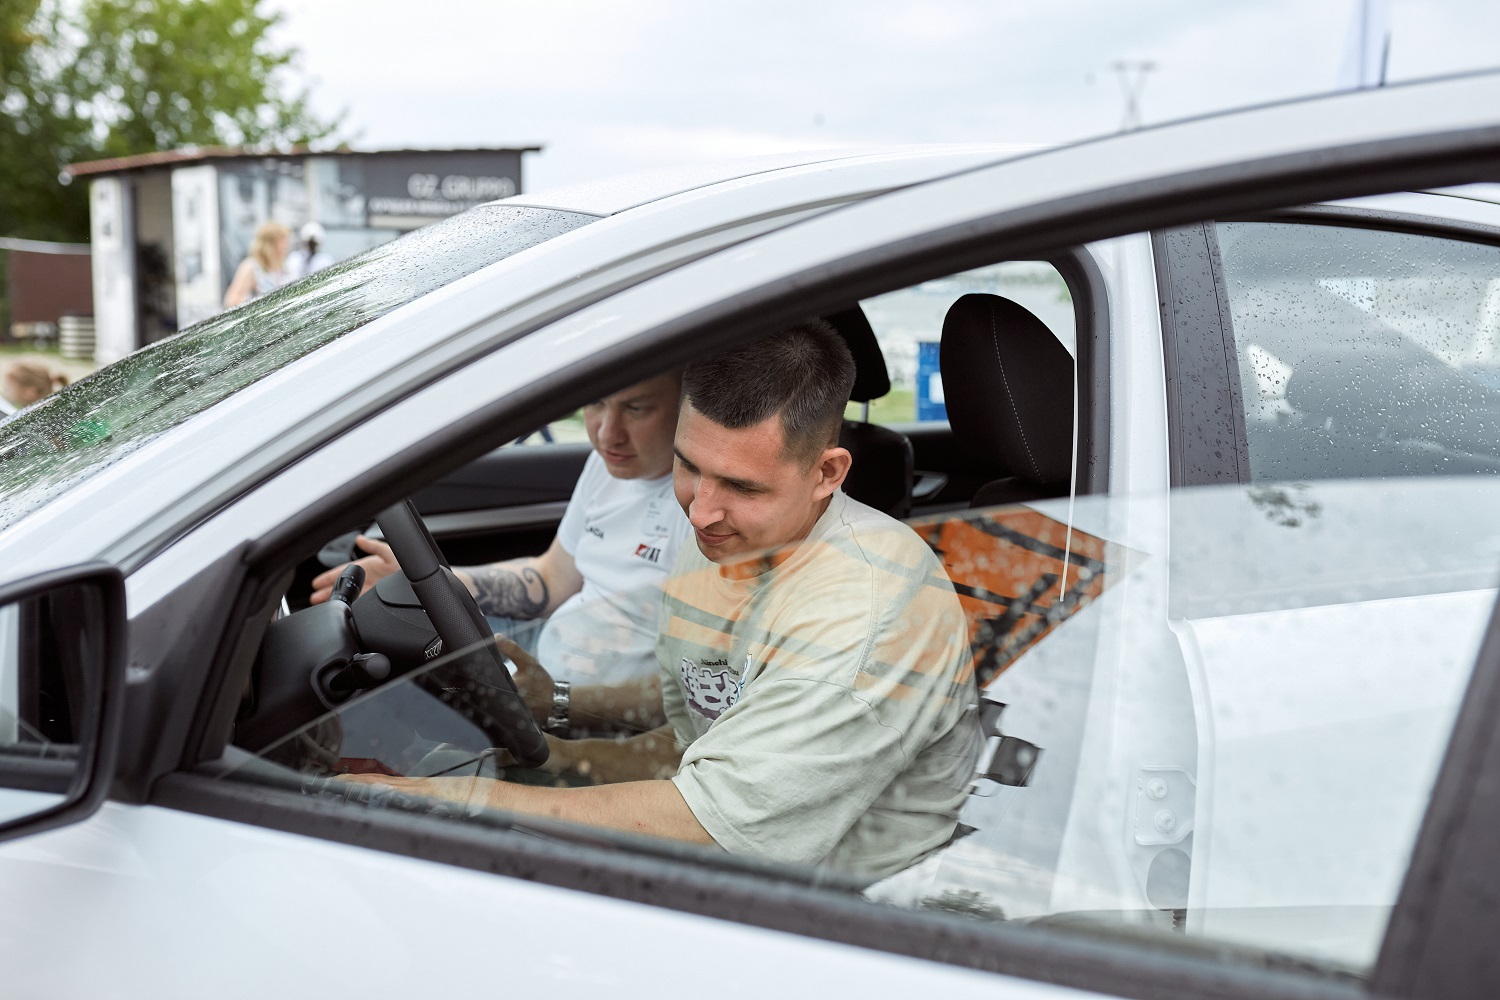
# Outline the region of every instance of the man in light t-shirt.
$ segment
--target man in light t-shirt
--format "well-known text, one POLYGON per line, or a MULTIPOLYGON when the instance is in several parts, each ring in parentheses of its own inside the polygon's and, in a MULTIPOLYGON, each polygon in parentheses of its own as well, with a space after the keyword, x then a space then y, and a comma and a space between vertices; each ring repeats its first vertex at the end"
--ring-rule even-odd
MULTIPOLYGON (((534 646, 537 657, 555 680, 589 684, 616 683, 654 674, 657 616, 661 587, 690 528, 672 494, 673 437, 678 413, 680 374, 673 372, 636 384, 584 407, 585 427, 594 450, 586 462, 553 542, 540 556, 456 569, 486 615, 518 622, 547 617, 534 646)), ((374 554, 358 560, 366 569, 366 589, 399 568, 387 544, 361 536, 356 545, 374 554)), ((312 603, 326 601, 343 566, 317 576, 312 603)))
MULTIPOLYGON (((836 439, 855 371, 847 347, 828 323, 810 320, 687 369, 676 437, 675 492, 694 529, 696 546, 684 546, 661 603, 656 684, 582 686, 571 689, 573 714, 620 723, 664 714, 666 725, 628 740, 553 740, 547 770, 602 782, 592 787, 550 788, 479 778, 348 776, 469 803, 689 841, 774 860, 837 867, 874 880, 918 862, 951 839, 981 745, 965 618, 939 560, 910 528, 840 492, 852 458, 836 439)), ((535 715, 548 711, 548 690, 534 661, 502 641, 521 666, 522 689, 535 715)))

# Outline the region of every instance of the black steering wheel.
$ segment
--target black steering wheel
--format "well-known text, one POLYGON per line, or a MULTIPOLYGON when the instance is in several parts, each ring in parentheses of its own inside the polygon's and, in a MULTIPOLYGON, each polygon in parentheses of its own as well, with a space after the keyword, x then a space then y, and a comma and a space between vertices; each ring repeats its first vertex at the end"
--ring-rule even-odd
POLYGON ((441 552, 409 499, 382 511, 375 519, 451 661, 421 674, 416 683, 478 725, 495 744, 509 751, 520 766, 534 768, 548 760, 549 746, 518 691, 493 639, 493 631, 467 588, 444 562, 441 552))

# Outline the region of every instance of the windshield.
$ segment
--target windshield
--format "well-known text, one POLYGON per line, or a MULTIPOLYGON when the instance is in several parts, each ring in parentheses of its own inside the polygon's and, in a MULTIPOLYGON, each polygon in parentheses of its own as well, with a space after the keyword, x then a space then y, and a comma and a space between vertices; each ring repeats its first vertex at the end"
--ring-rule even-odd
POLYGON ((593 216, 534 208, 490 204, 411 233, 242 306, 196 324, 176 336, 143 349, 52 396, 0 426, 0 528, 6 527, 72 486, 154 438, 263 377, 403 305, 486 266, 593 221, 593 216))

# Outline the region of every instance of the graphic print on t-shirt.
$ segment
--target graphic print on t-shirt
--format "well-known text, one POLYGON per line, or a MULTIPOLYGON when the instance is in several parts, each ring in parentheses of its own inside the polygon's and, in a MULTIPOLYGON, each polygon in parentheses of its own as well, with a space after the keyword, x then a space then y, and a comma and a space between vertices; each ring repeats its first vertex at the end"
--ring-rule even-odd
POLYGON ((682 684, 687 705, 692 711, 709 720, 715 720, 737 702, 742 688, 741 680, 729 667, 727 658, 705 659, 697 661, 684 657, 681 661, 682 684))

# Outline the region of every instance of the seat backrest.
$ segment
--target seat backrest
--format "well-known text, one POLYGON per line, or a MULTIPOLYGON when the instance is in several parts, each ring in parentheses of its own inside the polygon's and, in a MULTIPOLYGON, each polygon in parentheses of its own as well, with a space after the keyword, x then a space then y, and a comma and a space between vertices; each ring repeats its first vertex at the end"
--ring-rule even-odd
POLYGON ((912 444, 906 435, 882 426, 845 420, 841 428, 839 442, 853 457, 849 473, 842 487, 845 493, 858 501, 899 519, 909 516, 912 500, 912 484, 914 476, 914 456, 912 444))
POLYGON ((856 369, 855 382, 850 394, 850 401, 865 403, 886 395, 891 387, 887 366, 872 327, 860 306, 856 305, 823 317, 842 337, 850 350, 856 369))
MULTIPOLYGON (((854 461, 842 489, 853 499, 898 518, 906 518, 910 513, 914 472, 913 448, 907 436, 891 429, 857 421, 845 420, 841 429, 840 445, 850 451, 854 461)), ((857 305, 824 317, 840 334, 848 345, 855 363, 855 383, 850 394, 851 401, 865 403, 885 395, 890 389, 889 374, 875 334, 861 308, 857 305)))
POLYGON ((1001 474, 975 494, 974 507, 1067 494, 1071 478, 1074 392, 1074 366, 1072 356, 1044 323, 1023 306, 995 294, 965 294, 951 306, 944 320, 940 350, 946 407, 955 440, 978 461, 1001 474))

